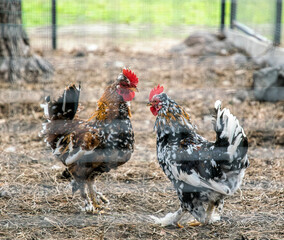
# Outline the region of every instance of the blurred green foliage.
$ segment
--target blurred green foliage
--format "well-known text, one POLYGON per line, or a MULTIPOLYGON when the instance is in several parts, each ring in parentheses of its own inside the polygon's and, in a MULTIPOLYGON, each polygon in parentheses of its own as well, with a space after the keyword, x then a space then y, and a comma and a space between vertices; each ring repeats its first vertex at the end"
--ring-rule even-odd
MULTIPOLYGON (((188 24, 193 25, 218 26, 220 19, 220 0, 130 0, 111 0, 107 1, 103 0, 57 0, 57 19, 58 25, 82 24, 108 22, 109 23, 113 22, 117 23, 134 24, 151 24, 174 25, 188 24)), ((51 19, 51 0, 22 0, 23 16, 23 22, 27 27, 50 25, 51 19)))

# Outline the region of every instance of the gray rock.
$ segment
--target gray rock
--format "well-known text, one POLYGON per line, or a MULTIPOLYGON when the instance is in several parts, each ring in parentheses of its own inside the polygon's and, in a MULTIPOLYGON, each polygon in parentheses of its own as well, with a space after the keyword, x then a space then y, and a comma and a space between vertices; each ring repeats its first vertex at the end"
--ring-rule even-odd
POLYGON ((244 54, 238 53, 236 53, 231 56, 233 63, 239 66, 244 66, 248 63, 248 59, 247 58, 244 54))
POLYGON ((184 42, 188 47, 193 46, 197 44, 207 44, 216 41, 217 39, 215 35, 209 32, 198 32, 190 34, 190 36, 185 39, 184 42))
POLYGON ((257 100, 264 101, 269 101, 273 102, 281 100, 284 100, 284 77, 283 70, 273 67, 268 67, 255 72, 253 76, 253 87, 254 95, 257 100))
POLYGON ((186 44, 182 43, 177 45, 176 45, 171 48, 170 51, 170 52, 175 53, 179 53, 185 51, 187 48, 186 44))
POLYGON ((232 44, 227 41, 221 41, 217 40, 215 41, 210 43, 205 46, 205 50, 207 53, 211 53, 219 55, 225 55, 225 56, 230 54, 234 52, 235 49, 232 44))
POLYGON ((239 100, 241 102, 245 101, 249 96, 249 95, 248 91, 244 90, 238 90, 236 93, 235 98, 239 100))

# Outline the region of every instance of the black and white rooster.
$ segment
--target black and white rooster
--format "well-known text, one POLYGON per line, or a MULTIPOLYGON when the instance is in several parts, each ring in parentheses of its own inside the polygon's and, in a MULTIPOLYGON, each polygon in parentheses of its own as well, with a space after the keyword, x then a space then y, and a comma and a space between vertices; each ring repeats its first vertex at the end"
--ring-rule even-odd
POLYGON ((210 223, 220 220, 220 216, 214 212, 216 207, 219 211, 222 209, 225 197, 234 194, 240 186, 245 173, 245 169, 249 166, 249 161, 247 157, 248 143, 246 136, 236 117, 232 115, 228 109, 221 109, 221 100, 215 101, 215 114, 213 123, 216 134, 216 142, 210 142, 201 136, 196 131, 196 127, 190 122, 190 118, 188 113, 165 93, 163 93, 163 88, 159 85, 150 92, 149 101, 150 110, 157 118, 155 124, 155 128, 157 135, 157 157, 160 165, 164 172, 173 184, 177 192, 180 202, 180 208, 174 213, 168 213, 164 218, 159 218, 152 216, 156 223, 164 226, 177 224, 179 226, 178 222, 186 211, 189 211, 197 221, 191 223, 192 226, 210 223))

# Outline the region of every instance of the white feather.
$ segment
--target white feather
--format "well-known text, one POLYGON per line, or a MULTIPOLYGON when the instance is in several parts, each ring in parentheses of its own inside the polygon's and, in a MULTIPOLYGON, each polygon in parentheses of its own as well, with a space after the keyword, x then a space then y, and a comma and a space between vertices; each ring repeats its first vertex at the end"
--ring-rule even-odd
POLYGON ((221 101, 219 100, 218 99, 215 103, 215 109, 217 110, 221 108, 221 101))
POLYGON ((69 157, 65 160, 65 164, 68 165, 69 165, 75 162, 81 158, 85 153, 87 151, 80 149, 77 153, 71 156, 67 156, 69 157))
POLYGON ((172 172, 175 178, 188 184, 195 187, 202 187, 207 188, 225 195, 231 195, 232 193, 229 187, 222 183, 214 181, 215 180, 210 179, 207 181, 203 178, 197 173, 193 170, 190 171, 192 172, 191 174, 187 174, 186 172, 180 170, 179 174, 176 166, 172 166, 172 172))
POLYGON ((231 145, 233 137, 234 136, 235 130, 237 126, 237 122, 235 117, 231 114, 229 115, 228 124, 228 138, 229 136, 228 140, 231 145))
POLYGON ((229 145, 228 149, 227 150, 227 151, 229 154, 231 162, 234 158, 235 153, 236 155, 236 151, 243 137, 240 133, 235 140, 234 144, 233 145, 229 145))
POLYGON ((215 108, 217 109, 216 130, 217 131, 223 130, 220 135, 220 138, 228 138, 228 143, 230 144, 227 150, 228 153, 231 161, 234 159, 238 147, 240 143, 245 136, 243 129, 240 125, 239 122, 234 115, 231 114, 229 110, 225 108, 221 111, 220 108, 220 104, 219 100, 215 102, 215 108), (222 120, 223 125, 223 129, 221 127, 221 122, 222 120), (234 139, 234 144, 232 144, 232 143, 234 139), (222 119, 221 120, 221 115, 222 115, 222 119))
POLYGON ((177 212, 172 213, 168 213, 165 217, 161 218, 156 217, 154 216, 150 216, 154 221, 155 224, 161 224, 163 226, 167 226, 177 224, 177 223, 181 218, 184 214, 185 213, 181 208, 176 211, 177 212))
POLYGON ((215 180, 209 179, 208 184, 210 186, 209 188, 224 195, 231 195, 232 193, 231 189, 226 185, 222 183, 214 181, 215 180))
POLYGON ((64 138, 64 136, 63 136, 60 138, 59 139, 56 144, 56 148, 58 148, 61 142, 64 138))
POLYGON ((220 131, 221 127, 221 116, 224 110, 221 111, 220 109, 217 113, 216 120, 216 131, 220 131))
POLYGON ((49 116, 48 107, 48 103, 43 103, 45 104, 40 104, 40 107, 44 109, 44 114, 46 118, 47 118, 51 117, 49 116))

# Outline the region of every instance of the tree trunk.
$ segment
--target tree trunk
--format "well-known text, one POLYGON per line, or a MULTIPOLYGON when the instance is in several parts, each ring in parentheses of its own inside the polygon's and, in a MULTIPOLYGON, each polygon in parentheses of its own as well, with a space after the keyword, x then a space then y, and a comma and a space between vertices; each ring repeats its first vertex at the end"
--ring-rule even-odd
POLYGON ((53 72, 53 68, 51 64, 32 52, 30 46, 28 37, 22 26, 21 0, 0 0, 0 22, 1 26, 0 31, 0 81, 6 81, 13 82, 20 81, 37 82, 43 79, 48 79, 53 72))

